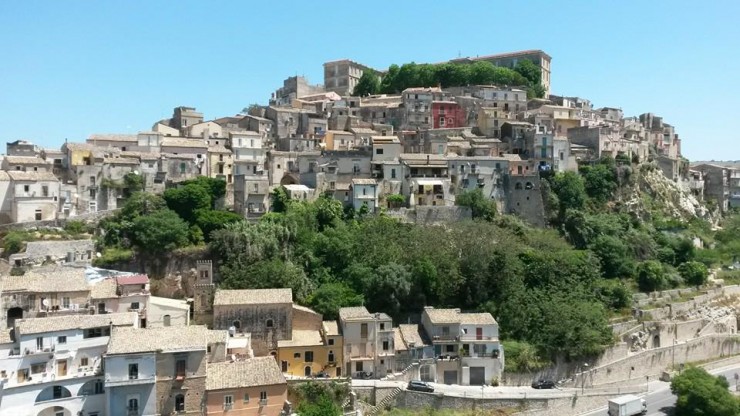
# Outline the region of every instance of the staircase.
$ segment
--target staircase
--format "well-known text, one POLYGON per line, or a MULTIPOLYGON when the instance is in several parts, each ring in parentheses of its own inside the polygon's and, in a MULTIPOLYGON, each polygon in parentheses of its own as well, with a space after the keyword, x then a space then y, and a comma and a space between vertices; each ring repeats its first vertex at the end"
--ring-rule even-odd
POLYGON ((395 399, 403 390, 400 388, 394 388, 392 392, 374 406, 371 406, 365 414, 368 416, 373 416, 377 414, 381 411, 395 399))

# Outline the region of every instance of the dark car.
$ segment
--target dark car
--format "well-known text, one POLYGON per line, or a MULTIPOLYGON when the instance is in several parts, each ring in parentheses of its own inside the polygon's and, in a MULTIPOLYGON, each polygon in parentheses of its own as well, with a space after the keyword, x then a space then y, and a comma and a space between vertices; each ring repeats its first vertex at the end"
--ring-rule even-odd
POLYGON ((353 374, 353 378, 358 379, 370 379, 373 377, 373 373, 371 372, 359 371, 361 372, 356 372, 353 374))
POLYGON ((552 389, 556 387, 556 383, 551 380, 539 379, 541 380, 536 381, 532 383, 532 388, 537 389, 552 389))
POLYGON ((420 381, 410 381, 407 386, 407 390, 425 392, 432 393, 434 392, 434 388, 430 385, 424 382, 420 381))
POLYGON ((317 373, 313 376, 316 378, 330 378, 329 374, 325 372, 322 371, 322 372, 317 373))

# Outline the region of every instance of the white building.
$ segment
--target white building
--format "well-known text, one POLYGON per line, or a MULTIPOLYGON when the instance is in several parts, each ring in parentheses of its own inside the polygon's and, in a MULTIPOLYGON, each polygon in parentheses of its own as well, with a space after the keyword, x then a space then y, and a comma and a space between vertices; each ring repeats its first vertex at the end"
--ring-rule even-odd
POLYGON ((348 307, 339 309, 339 323, 344 340, 344 366, 345 376, 355 377, 362 375, 358 373, 369 373, 376 378, 384 377, 388 372, 393 370, 393 365, 395 353, 394 340, 394 331, 392 325, 392 319, 384 313, 370 314, 365 307, 348 307))
POLYGON ((103 376, 102 357, 107 347, 112 326, 138 326, 138 320, 135 313, 100 315, 77 315, 17 320, 13 336, 0 341, 0 377, 3 383, 3 392, 0 404, 0 414, 5 415, 53 416, 106 415, 103 376))
POLYGON ((352 180, 351 186, 352 200, 352 205, 355 210, 360 210, 364 204, 367 207, 372 214, 378 207, 378 185, 376 179, 370 179, 356 178, 352 180))

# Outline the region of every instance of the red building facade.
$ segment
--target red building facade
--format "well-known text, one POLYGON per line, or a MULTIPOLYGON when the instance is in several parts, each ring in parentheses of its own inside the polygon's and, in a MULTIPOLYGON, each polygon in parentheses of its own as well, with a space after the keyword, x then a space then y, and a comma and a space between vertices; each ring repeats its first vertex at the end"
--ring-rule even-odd
POLYGON ((466 127, 466 119, 462 107, 457 103, 453 101, 433 101, 431 107, 433 126, 434 129, 445 128, 451 128, 466 127))

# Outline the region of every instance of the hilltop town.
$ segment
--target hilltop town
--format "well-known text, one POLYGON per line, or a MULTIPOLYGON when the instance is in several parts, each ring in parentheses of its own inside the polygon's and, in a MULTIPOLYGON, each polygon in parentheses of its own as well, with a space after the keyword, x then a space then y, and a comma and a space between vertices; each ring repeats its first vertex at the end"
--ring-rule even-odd
POLYGON ((686 160, 676 128, 655 114, 625 115, 619 107, 596 107, 588 98, 551 95, 551 57, 541 50, 453 59, 437 65, 408 64, 380 70, 347 59, 323 63, 323 85, 298 76, 287 78, 265 105, 253 104, 232 115, 203 115, 196 107, 176 106, 170 119, 155 120, 136 134, 101 133, 42 149, 29 137, 10 142, 0 164, 0 231, 4 235, 0 282, 0 414, 115 416, 187 414, 289 415, 299 411, 293 402, 310 401, 303 387, 308 379, 345 388, 334 407, 345 414, 380 414, 386 407, 517 408, 541 414, 574 414, 601 406, 613 391, 572 401, 587 388, 621 386, 639 391, 676 363, 698 362, 740 354, 734 305, 739 288, 718 274, 729 260, 728 239, 709 237, 740 203, 740 165, 686 160), (539 310, 541 320, 523 318, 514 310, 543 304, 583 308, 554 318, 552 311, 539 310), (590 328, 588 333, 533 336, 555 320, 590 328), (564 390, 533 392, 528 385, 542 376, 560 382, 564 390), (409 380, 436 384, 436 393, 414 392, 409 380), (502 333, 517 341, 508 361, 502 333), (711 240, 717 258, 697 255, 711 240), (676 232, 677 226, 692 227, 690 236, 676 232), (530 347, 539 351, 527 362, 523 358, 530 347), (661 354, 673 347, 673 361, 661 354), (501 281, 478 274, 502 275, 501 281), (444 240, 449 247, 431 247, 444 240))

